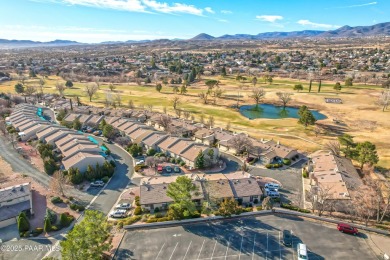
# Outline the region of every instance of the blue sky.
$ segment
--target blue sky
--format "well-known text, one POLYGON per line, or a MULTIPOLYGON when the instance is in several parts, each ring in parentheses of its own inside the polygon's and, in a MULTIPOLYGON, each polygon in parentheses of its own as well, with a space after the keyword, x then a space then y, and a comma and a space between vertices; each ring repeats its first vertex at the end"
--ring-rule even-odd
POLYGON ((373 1, 369 0, 199 0, 195 1, 183 0, 170 1, 166 0, 0 0, 0 38, 11 39, 25 39, 43 41, 58 39, 73 40, 89 43, 97 42, 169 38, 178 38, 187 39, 203 32, 216 36, 240 33, 256 34, 261 32, 307 30, 305 29, 324 30, 335 29, 344 25, 356 26, 361 25, 371 25, 377 23, 390 21, 390 0, 373 1))

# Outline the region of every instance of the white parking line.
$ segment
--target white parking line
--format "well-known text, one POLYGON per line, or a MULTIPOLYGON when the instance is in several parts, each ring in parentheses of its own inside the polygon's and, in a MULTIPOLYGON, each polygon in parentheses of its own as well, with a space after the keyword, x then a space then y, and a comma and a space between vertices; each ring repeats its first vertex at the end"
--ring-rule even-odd
POLYGON ((176 249, 179 242, 177 242, 173 251, 169 259, 170 260, 172 257, 176 249))
POLYGON ((280 235, 280 230, 279 232, 279 241, 278 245, 279 243, 279 248, 280 260, 281 260, 281 248, 280 235))
POLYGON ((205 242, 205 239, 203 242, 199 253, 197 259, 199 259, 201 252, 202 252, 203 246, 205 242))
POLYGON ((215 242, 215 243, 211 257, 212 260, 213 258, 213 257, 217 243, 217 239, 215 242))
POLYGON ((253 245, 252 256, 252 260, 254 259, 255 247, 256 235, 257 235, 255 232, 253 245))
POLYGON ((242 247, 243 241, 243 235, 240 237, 242 237, 241 242, 239 254, 239 258, 240 260, 242 247))
POLYGON ((160 254, 162 250, 165 245, 165 243, 164 243, 161 248, 158 254, 155 259, 157 260, 159 255, 160 255, 160 254))
POLYGON ((231 236, 230 238, 229 236, 229 239, 227 243, 227 246, 225 254, 225 260, 226 260, 229 247, 230 243, 231 236))
POLYGON ((192 243, 192 241, 190 241, 190 243, 184 256, 183 259, 184 260, 189 250, 192 243))

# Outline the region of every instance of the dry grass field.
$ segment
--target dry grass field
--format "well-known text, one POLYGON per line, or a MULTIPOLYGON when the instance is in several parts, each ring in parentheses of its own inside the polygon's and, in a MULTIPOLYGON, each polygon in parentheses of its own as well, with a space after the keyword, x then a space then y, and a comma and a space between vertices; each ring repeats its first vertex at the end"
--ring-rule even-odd
MULTIPOLYGON (((217 100, 214 106, 212 97, 206 105, 199 99, 198 94, 208 88, 204 85, 205 78, 199 82, 188 87, 188 92, 184 95, 178 95, 180 99, 179 109, 191 111, 197 121, 202 113, 206 120, 211 114, 214 118, 217 126, 225 127, 229 121, 233 131, 246 132, 254 137, 279 140, 284 144, 294 147, 307 152, 314 151, 330 140, 335 139, 338 134, 345 132, 354 136, 356 141, 363 141, 368 140, 376 144, 380 158, 379 166, 390 168, 390 111, 383 112, 376 102, 381 91, 380 86, 364 85, 358 85, 343 88, 338 94, 333 88, 335 82, 322 82, 321 93, 317 92, 318 83, 313 83, 312 92, 308 94, 308 82, 275 78, 272 84, 265 84, 259 78, 256 87, 264 88, 267 93, 263 102, 280 104, 275 92, 293 92, 292 101, 287 105, 294 106, 306 105, 311 109, 317 109, 329 118, 317 122, 323 132, 316 137, 312 127, 305 128, 297 123, 297 119, 260 119, 250 120, 244 117, 236 110, 230 107, 237 104, 237 96, 240 92, 240 105, 254 103, 250 96, 253 86, 249 80, 243 83, 236 81, 234 76, 212 78, 220 81, 219 87, 224 91, 223 97, 217 100), (325 97, 335 97, 343 99, 343 104, 325 104, 325 97), (293 91, 294 84, 302 84, 305 88, 300 93, 293 91), (339 124, 334 123, 334 119, 339 120, 339 124)), ((169 114, 175 114, 170 100, 175 96, 170 85, 163 86, 161 93, 155 90, 154 84, 138 86, 132 83, 128 84, 115 85, 116 89, 112 92, 108 89, 108 84, 101 83, 97 97, 92 99, 94 105, 103 106, 108 92, 110 96, 120 95, 122 105, 126 106, 131 99, 136 106, 146 105, 152 105, 154 111, 162 111, 165 106, 169 114)), ((67 98, 79 96, 84 103, 89 103, 89 98, 82 92, 86 83, 75 82, 73 87, 64 91, 67 98)), ((46 81, 44 92, 56 94, 55 83, 64 80, 51 75, 46 81)), ((0 83, 0 92, 14 92, 15 81, 0 83)), ((27 80, 25 84, 37 85, 37 80, 27 80)))

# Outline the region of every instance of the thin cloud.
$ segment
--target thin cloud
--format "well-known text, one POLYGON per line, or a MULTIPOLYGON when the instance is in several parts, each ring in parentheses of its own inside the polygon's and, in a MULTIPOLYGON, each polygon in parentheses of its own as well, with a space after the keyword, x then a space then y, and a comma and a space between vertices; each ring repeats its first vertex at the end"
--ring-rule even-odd
POLYGON ((328 8, 326 9, 336 9, 351 8, 362 7, 376 5, 379 3, 375 1, 376 2, 371 2, 363 4, 351 5, 347 6, 343 6, 328 8))
POLYGON ((211 7, 207 7, 203 9, 205 10, 205 11, 209 13, 214 14, 215 12, 211 7))
POLYGON ((232 14, 233 12, 229 10, 221 10, 221 13, 224 14, 232 14))
POLYGON ((165 2, 158 2, 154 0, 31 0, 29 1, 37 2, 50 3, 70 5, 74 5, 98 8, 133 12, 154 13, 152 12, 168 13, 172 14, 177 13, 181 13, 202 16, 204 11, 203 9, 195 7, 194 5, 189 5, 181 3, 174 3, 171 5, 165 2))
POLYGON ((327 29, 338 28, 341 26, 328 24, 316 23, 312 22, 308 20, 299 20, 297 23, 303 26, 305 26, 313 28, 322 28, 327 29))
POLYGON ((283 18, 283 16, 277 15, 259 15, 255 17, 257 18, 256 19, 267 22, 269 22, 273 23, 279 20, 282 20, 283 18))
POLYGON ((229 21, 225 19, 218 19, 219 22, 225 23, 229 23, 229 21))

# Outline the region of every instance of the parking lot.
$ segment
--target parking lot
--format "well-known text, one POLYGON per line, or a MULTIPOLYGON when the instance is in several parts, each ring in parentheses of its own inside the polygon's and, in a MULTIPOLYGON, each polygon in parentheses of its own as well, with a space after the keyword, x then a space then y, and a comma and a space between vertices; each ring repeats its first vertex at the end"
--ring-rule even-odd
POLYGON ((309 259, 371 259, 375 258, 370 249, 365 242, 363 237, 357 237, 340 233, 335 227, 324 226, 295 217, 273 216, 269 215, 256 218, 243 218, 239 220, 230 220, 208 223, 196 224, 148 230, 131 231, 127 232, 118 251, 115 259, 162 259, 166 260, 173 259, 197 259, 201 260, 212 259, 296 259, 296 245, 301 242, 307 244, 309 251, 309 259), (282 242, 282 233, 283 229, 291 230, 293 234, 293 247, 285 247, 282 242))

